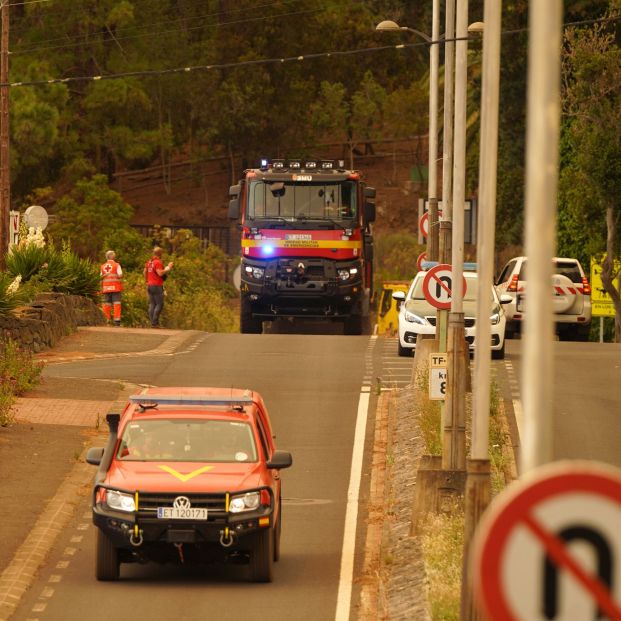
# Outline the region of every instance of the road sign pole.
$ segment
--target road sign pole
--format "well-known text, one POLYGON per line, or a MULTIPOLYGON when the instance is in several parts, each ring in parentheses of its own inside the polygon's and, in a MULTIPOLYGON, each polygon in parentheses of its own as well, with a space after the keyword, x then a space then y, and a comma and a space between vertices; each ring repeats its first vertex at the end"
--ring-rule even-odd
POLYGON ((489 293, 493 286, 493 271, 495 235, 499 95, 500 65, 500 46, 502 2, 485 2, 481 110, 481 125, 479 175, 479 196, 480 216, 477 220, 477 286, 475 360, 473 388, 473 414, 471 451, 467 466, 466 492, 465 496, 464 567, 462 582, 461 617, 462 621, 474 621, 480 618, 473 596, 469 567, 471 542, 480 519, 490 502, 491 494, 489 447, 489 432, 491 344, 489 293))
MULTIPOLYGON (((465 376, 467 369, 465 356, 467 352, 464 333, 463 292, 459 286, 454 288, 448 323, 447 353, 448 357, 448 386, 445 412, 443 452, 442 466, 452 470, 465 470, 465 376)), ((464 241, 465 167, 466 141, 467 56, 468 16, 468 0, 463 0, 457 4, 456 28, 455 65, 455 115, 454 138, 453 187, 452 266, 454 283, 460 283, 463 277, 464 241)))
POLYGON ((530 31, 529 44, 525 213, 526 221, 525 232, 526 254, 528 258, 528 306, 524 321, 523 364, 522 386, 525 436, 522 443, 522 470, 525 472, 552 460, 553 421, 552 415, 554 372, 553 348, 554 326, 550 285, 552 278, 552 258, 555 254, 557 191, 558 175, 558 152, 560 128, 560 58, 562 47, 562 0, 531 1, 529 16, 530 31))

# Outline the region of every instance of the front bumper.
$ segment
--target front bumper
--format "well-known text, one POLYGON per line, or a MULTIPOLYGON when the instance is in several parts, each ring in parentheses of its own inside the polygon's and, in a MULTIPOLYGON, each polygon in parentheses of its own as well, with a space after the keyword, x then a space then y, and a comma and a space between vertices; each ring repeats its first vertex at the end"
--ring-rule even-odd
MULTIPOLYGON (((274 497, 271 488, 260 488, 256 490, 243 490, 250 492, 264 490, 269 490, 270 506, 260 505, 256 510, 237 513, 232 513, 226 510, 228 503, 227 494, 147 494, 138 492, 138 510, 133 512, 125 512, 112 509, 103 502, 96 502, 96 488, 93 501, 93 523, 106 534, 115 547, 137 552, 144 547, 157 546, 163 544, 221 544, 224 539, 227 548, 243 550, 250 534, 273 526, 274 497), (161 519, 157 517, 157 506, 171 507, 171 499, 180 496, 187 496, 194 507, 207 508, 207 520, 173 519, 161 519)), ((136 494, 132 491, 124 493, 136 494)))
POLYGON ((330 318, 346 318, 353 314, 365 314, 365 298, 366 294, 362 277, 362 267, 360 261, 336 262, 320 258, 314 259, 278 259, 265 263, 247 260, 242 264, 241 281, 241 296, 250 303, 253 316, 265 318, 287 317, 330 318), (258 280, 249 276, 244 269, 246 265, 264 268, 264 276, 258 280), (345 281, 338 277, 338 270, 355 268, 357 272, 345 281), (296 270, 296 262, 303 262, 305 269, 299 274, 296 270), (289 267, 294 271, 288 272, 289 267))

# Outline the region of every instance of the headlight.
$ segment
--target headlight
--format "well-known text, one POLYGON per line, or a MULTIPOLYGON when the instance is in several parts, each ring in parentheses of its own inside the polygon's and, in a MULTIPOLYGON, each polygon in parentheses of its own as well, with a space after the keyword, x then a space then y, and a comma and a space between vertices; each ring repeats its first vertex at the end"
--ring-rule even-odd
POLYGON ((258 508, 260 503, 260 492, 257 491, 244 494, 245 495, 234 496, 230 499, 229 506, 229 511, 232 513, 237 513, 254 510, 258 508))
POLYGON ((246 265, 245 268, 246 273, 251 277, 257 280, 263 279, 264 273, 264 268, 255 266, 246 265))
POLYGON ((106 494, 106 502, 110 508, 121 511, 127 512, 131 512, 135 511, 135 504, 133 495, 127 494, 114 490, 108 490, 106 494))
POLYGON ((495 312, 490 316, 491 324, 493 325, 497 325, 500 321, 500 312, 495 312))
POLYGON ((411 323, 416 323, 421 325, 425 325, 426 321, 421 317, 409 311, 405 310, 404 312, 404 316, 405 320, 411 323))
POLYGON ((338 269, 338 275, 341 280, 344 281, 348 280, 351 277, 355 276, 358 272, 358 268, 356 267, 353 267, 349 268, 344 268, 338 269))

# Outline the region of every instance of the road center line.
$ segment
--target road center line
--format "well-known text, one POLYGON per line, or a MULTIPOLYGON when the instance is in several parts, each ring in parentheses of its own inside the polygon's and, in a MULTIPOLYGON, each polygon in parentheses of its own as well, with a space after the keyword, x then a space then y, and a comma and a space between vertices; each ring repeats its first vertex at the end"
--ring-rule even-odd
POLYGON ((359 496, 363 460, 370 393, 361 391, 359 399, 354 440, 346 510, 338 594, 335 621, 348 621, 350 617, 351 595, 352 589, 359 496))

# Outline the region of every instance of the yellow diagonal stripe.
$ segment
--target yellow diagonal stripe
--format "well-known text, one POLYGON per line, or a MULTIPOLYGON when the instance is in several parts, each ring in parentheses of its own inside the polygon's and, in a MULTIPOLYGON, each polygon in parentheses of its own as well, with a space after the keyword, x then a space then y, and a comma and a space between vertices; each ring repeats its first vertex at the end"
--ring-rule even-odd
POLYGON ((212 469, 214 466, 205 466, 186 474, 183 474, 171 467, 166 465, 160 465, 159 468, 172 475, 181 481, 185 482, 199 475, 212 469))

